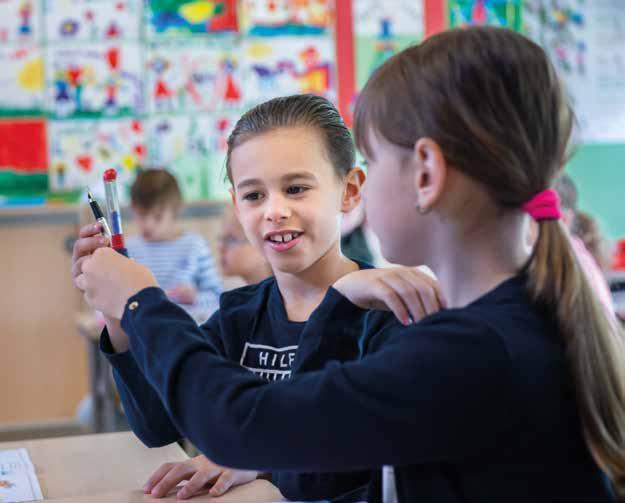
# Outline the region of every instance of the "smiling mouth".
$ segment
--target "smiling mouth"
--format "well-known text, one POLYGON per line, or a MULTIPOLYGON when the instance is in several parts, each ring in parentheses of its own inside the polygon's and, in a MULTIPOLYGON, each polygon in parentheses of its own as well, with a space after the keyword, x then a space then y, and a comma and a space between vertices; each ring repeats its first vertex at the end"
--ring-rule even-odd
POLYGON ((301 232, 282 232, 280 233, 275 233, 267 236, 265 240, 267 243, 273 250, 281 252, 286 251, 294 247, 300 241, 300 237, 304 234, 301 232))

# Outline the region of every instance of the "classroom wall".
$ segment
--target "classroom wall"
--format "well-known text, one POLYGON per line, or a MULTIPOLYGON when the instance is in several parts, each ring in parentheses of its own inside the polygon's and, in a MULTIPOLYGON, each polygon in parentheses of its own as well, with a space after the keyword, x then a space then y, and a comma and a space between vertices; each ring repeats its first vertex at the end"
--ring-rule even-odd
POLYGON ((584 145, 580 147, 567 166, 567 170, 577 185, 579 193, 579 207, 597 218, 606 237, 613 239, 625 237, 625 144, 606 144, 604 145, 584 145))

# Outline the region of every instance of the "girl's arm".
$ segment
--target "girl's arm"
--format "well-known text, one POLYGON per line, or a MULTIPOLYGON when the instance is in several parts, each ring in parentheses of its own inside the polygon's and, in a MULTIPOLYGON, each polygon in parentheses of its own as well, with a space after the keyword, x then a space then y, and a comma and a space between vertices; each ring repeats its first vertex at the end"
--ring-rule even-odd
MULTIPOLYGON (((510 403, 507 355, 499 338, 485 327, 475 327, 475 323, 444 312, 408 329, 394 324, 375 336, 387 339, 376 351, 359 361, 342 364, 331 362, 324 370, 297 375, 288 381, 267 383, 236 364, 219 357, 214 347, 198 335, 198 327, 166 298, 159 288, 146 288, 128 300, 122 321, 138 366, 166 406, 176 427, 212 460, 221 465, 250 469, 308 471, 337 471, 375 468, 385 464, 403 465, 496 449, 503 433, 514 426, 514 405, 510 403)), ((334 329, 358 309, 335 290, 330 288, 324 311, 317 316, 319 333, 334 329)))
MULTIPOLYGON (((124 411, 132 430, 147 447, 158 447, 177 441, 183 437, 171 420, 167 408, 161 401, 159 396, 140 370, 135 359, 127 347, 127 338, 118 321, 107 318, 107 326, 101 335, 100 346, 102 352, 113 367, 113 375, 123 406, 124 411)), ((223 350, 218 333, 218 312, 207 323, 200 328, 202 337, 220 354, 223 350)))

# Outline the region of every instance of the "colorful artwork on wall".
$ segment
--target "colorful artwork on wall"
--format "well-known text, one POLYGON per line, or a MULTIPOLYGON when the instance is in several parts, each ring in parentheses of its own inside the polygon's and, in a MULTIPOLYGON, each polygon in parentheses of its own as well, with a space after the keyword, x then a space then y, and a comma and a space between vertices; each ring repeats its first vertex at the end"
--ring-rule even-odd
POLYGON ((118 179, 122 185, 128 186, 132 181, 137 168, 145 161, 146 152, 143 126, 141 121, 133 119, 121 119, 119 120, 75 120, 51 121, 49 127, 49 157, 50 161, 49 178, 50 190, 59 192, 81 190, 90 185, 96 195, 102 189, 101 178, 105 169, 114 168, 118 171, 118 179))
POLYGON ((53 42, 118 40, 138 40, 140 35, 140 28, 141 0, 42 0, 45 23, 46 41, 53 42))
POLYGON ((447 0, 450 27, 464 26, 471 25, 477 26, 488 25, 506 27, 519 31, 522 29, 522 0, 447 0))
POLYGON ((0 66, 2 70, 0 74, 0 116, 11 116, 34 115, 41 113, 44 105, 44 66, 40 49, 35 45, 23 46, 8 45, 10 46, 0 46, 0 66))
POLYGON ((185 36, 234 32, 238 31, 237 11, 237 0, 152 0, 146 3, 147 35, 151 38, 169 36, 185 36))
POLYGON ((180 41, 176 40, 152 45, 146 63, 149 111, 161 113, 203 111, 239 108, 243 101, 243 91, 240 68, 241 64, 238 53, 225 47, 199 41, 180 41))
POLYGON ((27 119, 0 119, 0 206, 15 200, 23 201, 26 197, 31 203, 34 197, 40 200, 45 197, 48 186, 48 159, 46 125, 46 120, 37 118, 27 119))
POLYGON ((67 47, 56 46, 48 48, 47 60, 48 98, 50 112, 57 118, 97 118, 126 116, 140 113, 143 109, 143 92, 140 71, 141 64, 139 46, 132 43, 126 43, 122 45, 101 43, 67 47))
POLYGON ((336 99, 336 87, 334 45, 332 39, 324 37, 282 37, 274 39, 257 39, 248 41, 245 45, 244 58, 246 89, 246 103, 253 104, 278 96, 300 93, 311 93, 323 96, 331 100, 336 99))
POLYGON ((149 155, 148 165, 156 167, 165 167, 175 173, 181 186, 185 200, 212 199, 223 199, 228 197, 227 186, 224 181, 224 164, 227 147, 227 138, 240 114, 236 112, 223 112, 211 114, 179 115, 173 116, 163 115, 149 119, 147 127, 147 143, 149 155))
POLYGON ((0 43, 33 43, 40 41, 40 6, 38 0, 2 0, 0 3, 0 43))
POLYGON ((331 29, 333 18, 332 0, 243 0, 241 13, 245 32, 249 35, 256 36, 307 35, 322 35, 328 33, 331 29))

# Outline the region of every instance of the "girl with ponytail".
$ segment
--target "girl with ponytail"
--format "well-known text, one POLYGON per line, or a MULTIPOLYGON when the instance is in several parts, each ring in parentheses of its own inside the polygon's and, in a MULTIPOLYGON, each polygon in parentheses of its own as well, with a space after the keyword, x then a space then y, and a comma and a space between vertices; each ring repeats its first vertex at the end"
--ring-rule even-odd
MULTIPOLYGON (((608 318, 579 268, 562 227, 557 194, 550 188, 564 165, 574 119, 556 74, 542 49, 516 32, 495 28, 470 28, 443 32, 390 58, 374 73, 361 93, 355 112, 355 140, 370 166, 364 192, 368 220, 380 239, 385 259, 409 265, 426 264, 436 273, 448 307, 409 326, 382 321, 374 314, 369 316, 359 362, 333 363, 283 382, 267 383, 219 358, 212 346, 200 343, 196 328, 150 286, 149 276, 138 266, 111 251, 83 261, 77 283, 93 306, 120 320, 137 366, 158 393, 173 422, 202 452, 220 465, 251 469, 309 471, 340 471, 393 466, 399 502, 445 502, 539 503, 625 500, 625 350, 622 333, 608 318), (530 218, 538 222, 539 234, 532 251, 525 245, 530 218), (197 403, 213 403, 218 413, 200 416, 194 413, 197 403)), ((376 271, 356 271, 340 278, 324 299, 325 310, 315 313, 324 322, 319 348, 341 339, 339 320, 360 307, 380 307, 371 298, 390 299, 391 287, 402 292, 401 280, 391 285, 376 279, 376 271)), ((380 501, 379 476, 371 485, 369 503, 380 501)), ((421 302, 430 303, 435 294, 421 291, 421 302)))

